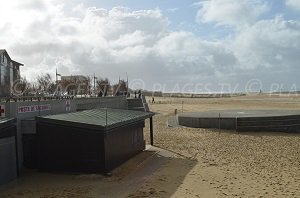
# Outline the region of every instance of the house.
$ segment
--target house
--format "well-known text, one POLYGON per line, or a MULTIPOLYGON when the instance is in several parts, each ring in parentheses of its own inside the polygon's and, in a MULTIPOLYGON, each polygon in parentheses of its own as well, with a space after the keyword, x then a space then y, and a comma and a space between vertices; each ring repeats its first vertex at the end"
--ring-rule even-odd
POLYGON ((61 76, 61 80, 57 82, 59 82, 62 88, 64 93, 68 93, 70 95, 76 95, 89 94, 90 92, 91 87, 90 83, 91 83, 89 78, 87 76, 79 75, 73 75, 71 76, 61 76))
POLYGON ((5 49, 0 49, 0 97, 6 97, 11 95, 12 85, 13 87, 14 82, 20 78, 20 66, 24 66, 24 65, 15 61, 11 59, 9 55, 5 49))
POLYGON ((65 81, 76 82, 83 82, 87 80, 87 77, 82 75, 72 75, 70 76, 61 76, 61 81, 65 81))

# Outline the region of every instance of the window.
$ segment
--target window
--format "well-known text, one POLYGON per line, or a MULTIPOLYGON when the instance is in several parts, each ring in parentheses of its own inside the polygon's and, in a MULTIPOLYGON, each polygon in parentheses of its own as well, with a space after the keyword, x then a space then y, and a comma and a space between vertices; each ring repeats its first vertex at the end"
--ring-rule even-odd
POLYGON ((6 68, 2 65, 0 65, 0 78, 1 80, 0 81, 1 85, 4 85, 4 78, 5 72, 4 68, 6 68))
POLYGON ((6 67, 7 64, 7 60, 6 56, 3 55, 3 62, 6 67))

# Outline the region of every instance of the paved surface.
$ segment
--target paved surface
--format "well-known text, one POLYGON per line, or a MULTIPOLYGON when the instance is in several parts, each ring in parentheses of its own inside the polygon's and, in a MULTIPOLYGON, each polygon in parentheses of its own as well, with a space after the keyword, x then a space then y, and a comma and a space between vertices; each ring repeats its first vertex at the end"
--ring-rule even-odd
POLYGON ((180 125, 179 124, 176 116, 172 116, 168 118, 167 125, 169 127, 183 127, 180 125))

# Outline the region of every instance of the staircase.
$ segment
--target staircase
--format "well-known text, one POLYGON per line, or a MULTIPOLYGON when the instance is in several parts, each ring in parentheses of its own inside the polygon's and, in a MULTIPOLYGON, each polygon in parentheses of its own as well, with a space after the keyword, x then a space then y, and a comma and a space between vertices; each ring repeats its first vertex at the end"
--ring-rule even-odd
POLYGON ((127 99, 128 105, 128 110, 141 111, 145 112, 149 112, 149 107, 147 103, 146 99, 144 95, 143 94, 141 98, 129 98, 127 99))

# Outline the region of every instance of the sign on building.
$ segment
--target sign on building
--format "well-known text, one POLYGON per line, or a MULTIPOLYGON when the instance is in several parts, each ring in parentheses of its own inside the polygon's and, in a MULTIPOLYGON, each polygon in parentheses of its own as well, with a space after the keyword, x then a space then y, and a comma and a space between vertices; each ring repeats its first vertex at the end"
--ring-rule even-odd
POLYGON ((18 107, 18 113, 26 113, 33 112, 46 111, 51 110, 51 105, 49 104, 45 104, 47 105, 38 105, 26 106, 22 106, 18 107))
POLYGON ((0 118, 4 118, 5 116, 5 105, 0 105, 0 118))

